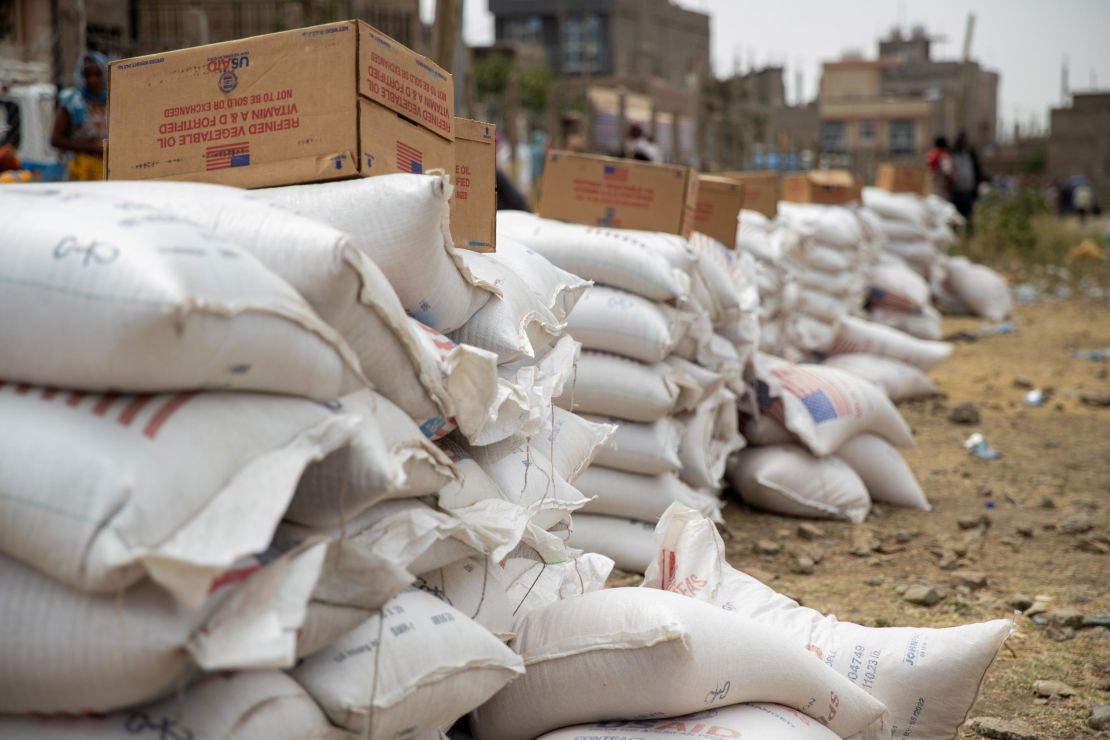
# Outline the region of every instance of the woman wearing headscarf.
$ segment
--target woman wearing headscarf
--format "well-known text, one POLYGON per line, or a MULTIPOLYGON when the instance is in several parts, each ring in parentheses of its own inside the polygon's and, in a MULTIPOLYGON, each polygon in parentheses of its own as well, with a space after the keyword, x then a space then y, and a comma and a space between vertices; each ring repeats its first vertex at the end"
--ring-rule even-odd
POLYGON ((89 51, 80 57, 77 64, 74 87, 64 89, 59 95, 59 106, 54 122, 51 139, 52 146, 68 154, 67 175, 69 180, 103 180, 103 141, 107 136, 106 104, 107 100, 107 58, 99 52, 89 51))

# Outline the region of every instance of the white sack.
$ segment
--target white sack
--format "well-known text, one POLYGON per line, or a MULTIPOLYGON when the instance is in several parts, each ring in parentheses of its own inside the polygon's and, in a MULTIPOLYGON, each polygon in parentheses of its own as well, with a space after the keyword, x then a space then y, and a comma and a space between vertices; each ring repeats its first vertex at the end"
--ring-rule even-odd
POLYGON ((804 204, 782 201, 778 207, 777 219, 779 223, 805 236, 813 237, 820 242, 845 248, 856 248, 864 237, 859 221, 851 209, 841 206, 831 206, 815 204, 804 204))
POLYGON ((293 211, 328 224, 351 235, 356 245, 376 263, 389 280, 408 313, 419 321, 442 332, 450 332, 460 327, 491 298, 496 288, 472 275, 453 243, 449 227, 449 199, 452 189, 447 176, 395 174, 376 177, 265 189, 258 193, 293 211))
POLYGON ((556 266, 546 258, 537 252, 503 234, 499 234, 496 254, 498 261, 510 268, 523 280, 548 308, 558 321, 565 322, 575 306, 590 285, 590 281, 581 278, 556 266))
POLYGON ((768 740, 837 740, 839 736, 819 722, 794 709, 775 704, 750 703, 739 704, 701 711, 694 714, 662 719, 606 720, 564 728, 542 735, 539 740, 648 740, 656 738, 686 737, 701 740, 721 740, 729 738, 752 738, 768 740))
POLYGON ((309 465, 304 472, 284 517, 292 522, 312 526, 331 526, 353 518, 371 506, 389 498, 410 498, 431 494, 462 478, 449 459, 398 406, 370 390, 342 397, 341 402, 346 410, 361 417, 357 433, 349 444, 338 449, 322 461, 309 465))
POLYGON ((905 193, 896 193, 874 187, 863 187, 862 192, 863 205, 868 209, 878 214, 883 220, 897 221, 924 228, 928 221, 928 210, 924 199, 917 195, 905 193))
POLYGON ((742 432, 745 439, 753 445, 794 444, 801 444, 797 437, 777 420, 766 414, 747 417, 742 426, 742 432))
POLYGON ((940 312, 931 305, 926 305, 910 312, 899 311, 876 307, 872 307, 870 311, 870 321, 897 329, 920 339, 929 340, 939 340, 943 337, 940 312))
POLYGON ((845 371, 880 386, 892 401, 904 400, 932 396, 939 393, 939 389, 925 373, 917 367, 888 357, 859 353, 836 354, 824 360, 823 365, 845 371))
POLYGON ((350 740, 346 733, 333 727, 311 697, 290 677, 280 671, 248 671, 239 673, 217 673, 200 678, 183 693, 161 701, 104 715, 55 717, 0 715, 0 735, 9 740, 126 740, 145 733, 171 740, 273 740, 277 738, 297 738, 301 740, 350 740))
POLYGON ((724 474, 726 461, 731 454, 744 446, 744 439, 740 435, 736 396, 728 390, 721 390, 712 396, 702 401, 693 412, 679 416, 678 421, 685 426, 679 450, 682 467, 679 474, 682 480, 694 487, 712 489, 718 487, 724 474))
POLYGON ((524 676, 514 681, 471 715, 471 726, 477 736, 502 740, 531 740, 562 726, 626 716, 676 716, 712 707, 752 701, 772 701, 798 709, 845 737, 865 729, 883 715, 883 706, 839 674, 821 665, 803 648, 757 622, 673 593, 651 589, 617 588, 583 595, 528 614, 518 622, 514 647, 528 668, 524 676), (743 635, 743 639, 721 640, 723 634, 743 635), (649 675, 652 681, 629 680, 649 675))
POLYGON ((593 462, 598 465, 648 475, 655 475, 677 471, 683 466, 679 456, 679 446, 683 428, 671 417, 664 417, 652 423, 629 422, 606 417, 586 417, 597 423, 614 423, 617 429, 600 447, 593 462))
POLYGON ((617 428, 615 424, 593 421, 560 408, 554 408, 552 416, 540 435, 533 439, 532 443, 547 454, 557 474, 573 484, 591 465, 601 448, 614 433, 617 428))
POLYGON ((837 451, 837 457, 845 462, 860 476, 872 500, 925 510, 932 509, 914 475, 899 452, 882 438, 872 434, 862 434, 843 444, 837 451))
POLYGON ((757 366, 757 393, 762 411, 779 420, 817 456, 833 454, 844 441, 866 431, 878 433, 897 446, 906 447, 913 445, 912 432, 896 408, 879 387, 848 372, 827 366, 789 363, 763 354, 757 366))
POLYGON ((506 594, 514 617, 518 619, 531 612, 561 600, 603 589, 614 565, 612 560, 597 553, 582 553, 557 561, 547 561, 535 550, 522 544, 500 563, 501 573, 500 577, 506 588, 506 594))
POLYGON ((946 286, 977 315, 992 321, 1001 321, 1009 316, 1013 307, 1009 289, 1004 278, 996 272, 988 267, 971 263, 964 257, 955 257, 947 260, 946 266, 947 272, 946 286))
MULTIPOLYGON (((723 521, 720 514, 721 502, 717 497, 692 489, 673 474, 664 474, 656 476, 643 475, 592 465, 575 484, 583 494, 593 498, 581 508, 584 513, 602 515, 653 522, 673 503, 678 501, 705 514, 718 521, 723 521)), ((572 523, 577 526, 578 518, 576 514, 572 523)))
POLYGON ((642 573, 655 554, 653 540, 653 524, 624 518, 578 513, 573 516, 571 532, 566 544, 588 553, 599 553, 612 560, 617 568, 625 571, 642 573))
POLYGON ((864 483, 849 465, 835 457, 817 458, 800 446, 789 444, 776 444, 743 450, 730 461, 729 478, 745 503, 757 508, 791 516, 825 518, 862 522, 870 509, 870 500, 864 483))
POLYGON ((595 352, 583 352, 578 362, 573 383, 555 402, 559 406, 579 413, 601 415, 641 422, 653 422, 673 412, 678 404, 682 388, 692 385, 681 372, 664 363, 646 364, 614 355, 595 352))
MULTIPOLYGON (((716 605, 732 613, 750 617, 785 640, 811 652, 818 659, 885 704, 891 716, 881 731, 868 732, 866 738, 910 737, 922 740, 949 740, 955 737, 973 704, 985 674, 1001 645, 1014 629, 1009 619, 942 629, 902 627, 874 628, 848 623, 801 606, 749 576, 730 567, 723 557, 724 545, 713 524, 695 512, 676 507, 665 515, 657 530, 662 568, 652 567, 645 580, 645 586, 673 591, 716 605)), ((746 639, 738 631, 736 639, 746 639)))
POLYGON ((596 285, 588 290, 568 317, 566 331, 585 348, 612 353, 649 363, 661 361, 674 350, 675 346, 689 329, 693 315, 621 290, 596 285))
POLYGON ((415 587, 438 598, 505 642, 513 636, 513 608, 507 594, 507 585, 504 581, 502 566, 488 556, 474 555, 417 576, 415 587))
POLYGON ((881 259, 871 268, 868 302, 871 306, 900 311, 913 311, 929 305, 931 292, 929 283, 916 272, 907 266, 903 261, 889 258, 881 259))
POLYGON ((212 581, 240 558, 266 549, 307 464, 346 444, 358 432, 359 416, 294 397, 239 393, 210 393, 143 396, 90 395, 11 385, 0 389, 0 550, 74 588, 101 593, 118 591, 148 576, 178 599, 197 607, 204 599, 212 581))
POLYGON ((300 664, 290 674, 310 693, 336 725, 373 738, 390 738, 405 734, 416 734, 447 727, 472 708, 480 704, 525 670, 521 659, 487 631, 450 606, 422 591, 409 591, 398 595, 382 608, 382 612, 300 664))
POLYGON ((286 393, 326 400, 367 384, 355 355, 339 334, 322 320, 292 287, 231 241, 191 223, 150 208, 89 192, 15 188, 0 199, 0 285, 0 379, 90 391, 152 392, 212 388, 286 393))
POLYGON ((301 294, 325 322, 342 335, 359 359, 364 374, 376 390, 396 403, 419 423, 433 425, 458 414, 466 425, 466 403, 457 412, 438 361, 439 351, 429 352, 407 317, 403 306, 380 267, 345 233, 323 223, 294 213, 251 190, 203 183, 161 181, 50 184, 26 187, 112 195, 131 203, 143 203, 216 232, 247 251, 301 294))
POLYGON ((513 211, 500 211, 497 215, 498 236, 504 235, 529 247, 559 267, 582 278, 625 290, 652 300, 663 301, 682 299, 688 296, 690 289, 690 275, 673 266, 667 254, 652 246, 642 237, 643 233, 570 224, 540 218, 528 213, 513 211))
POLYGON ((159 698, 180 687, 193 670, 237 670, 286 667, 292 665, 307 602, 321 569, 325 547, 317 542, 268 562, 269 555, 244 559, 220 578, 201 609, 186 608, 148 580, 118 594, 92 595, 70 589, 13 560, 0 556, 0 586, 5 594, 0 611, 0 713, 101 712, 159 698))
POLYGON ((953 350, 953 344, 918 339, 898 330, 849 315, 840 322, 840 332, 830 350, 830 354, 861 353, 885 356, 916 366, 924 370, 931 369, 949 356, 953 350))

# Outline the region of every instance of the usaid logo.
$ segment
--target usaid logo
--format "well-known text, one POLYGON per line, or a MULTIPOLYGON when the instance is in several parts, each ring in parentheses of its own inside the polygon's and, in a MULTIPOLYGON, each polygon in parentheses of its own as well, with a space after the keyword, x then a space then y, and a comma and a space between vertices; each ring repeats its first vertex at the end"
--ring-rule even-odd
POLYGON ((229 93, 237 87, 238 81, 237 71, 249 67, 250 61, 249 52, 244 51, 236 53, 207 58, 206 72, 218 74, 218 86, 222 93, 229 93))

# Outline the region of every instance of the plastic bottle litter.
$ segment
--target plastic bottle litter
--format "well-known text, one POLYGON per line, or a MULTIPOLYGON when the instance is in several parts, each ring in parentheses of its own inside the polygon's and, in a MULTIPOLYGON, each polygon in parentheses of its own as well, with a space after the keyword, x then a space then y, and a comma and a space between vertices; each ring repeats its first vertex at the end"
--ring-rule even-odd
POLYGON ((986 459, 997 459, 1001 457, 1001 453, 994 449, 987 441, 981 433, 974 433, 967 438, 964 443, 964 447, 971 455, 986 459))
POLYGON ((1046 395, 1043 390, 1038 388, 1030 391, 1024 396, 1024 401, 1026 405, 1038 407, 1043 406, 1046 401, 1046 395))

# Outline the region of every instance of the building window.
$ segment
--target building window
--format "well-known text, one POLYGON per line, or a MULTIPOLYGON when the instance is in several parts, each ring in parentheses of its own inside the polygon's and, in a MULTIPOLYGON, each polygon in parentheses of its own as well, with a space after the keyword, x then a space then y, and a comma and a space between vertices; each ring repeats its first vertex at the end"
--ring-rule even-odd
POLYGON ((601 17, 595 14, 567 17, 562 24, 562 72, 570 74, 582 74, 601 72, 601 58, 602 26, 601 17))
POLYGON ((822 151, 831 152, 836 152, 845 151, 845 126, 843 121, 835 120, 830 120, 826 121, 822 121, 820 133, 822 151))
POLYGON ((874 140, 875 136, 875 122, 872 120, 866 119, 859 122, 859 134, 861 141, 870 142, 874 140))
POLYGON ((916 154, 916 139, 915 122, 911 120, 892 120, 889 124, 889 149, 891 154, 916 154))
POLYGON ((543 20, 538 16, 530 16, 523 18, 510 18, 505 21, 504 30, 504 39, 522 42, 542 42, 543 20))
POLYGON ((15 0, 0 0, 0 41, 15 40, 17 24, 15 0))

